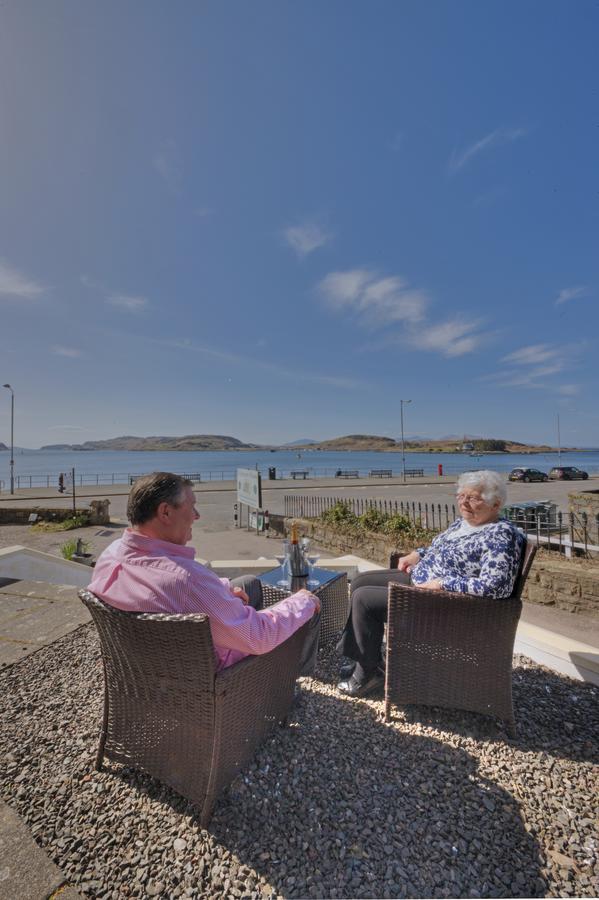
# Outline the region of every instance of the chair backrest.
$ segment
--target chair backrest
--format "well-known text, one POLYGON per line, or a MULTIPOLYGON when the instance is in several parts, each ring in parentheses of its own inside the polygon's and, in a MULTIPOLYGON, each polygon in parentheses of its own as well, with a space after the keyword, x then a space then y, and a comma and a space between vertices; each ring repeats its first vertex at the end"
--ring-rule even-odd
POLYGON ((521 595, 533 561, 538 548, 529 541, 525 539, 521 560, 519 572, 515 582, 513 591, 511 597, 514 599, 520 599, 521 595))
POLYGON ((124 612, 105 603, 87 589, 81 589, 78 595, 90 612, 98 631, 108 680, 118 682, 121 688, 137 691, 164 689, 169 686, 178 691, 213 692, 216 663, 208 616, 196 614, 175 615, 171 614, 124 612))

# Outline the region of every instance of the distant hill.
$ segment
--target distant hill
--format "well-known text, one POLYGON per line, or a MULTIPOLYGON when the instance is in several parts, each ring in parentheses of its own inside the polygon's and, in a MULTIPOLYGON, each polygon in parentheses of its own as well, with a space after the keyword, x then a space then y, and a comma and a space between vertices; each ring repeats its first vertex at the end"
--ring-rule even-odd
POLYGON ((258 449, 260 445, 244 443, 237 439, 229 436, 213 435, 189 435, 180 437, 153 436, 147 437, 123 436, 105 440, 87 441, 82 444, 66 445, 45 445, 41 450, 56 449, 69 449, 77 451, 112 450, 117 451, 170 451, 174 450, 189 451, 218 451, 236 449, 258 449))
POLYGON ((297 440, 285 443, 280 446, 283 448, 292 448, 302 446, 316 445, 319 441, 312 439, 297 439, 297 440))
POLYGON ((2 442, 0 442, 0 451, 4 450, 8 450, 9 448, 2 442))
MULTIPOLYGON (((44 445, 40 450, 71 451, 92 451, 96 450, 131 451, 210 451, 288 449, 352 451, 401 451, 401 441, 385 436, 352 434, 321 441, 304 440, 282 445, 262 445, 243 442, 233 437, 218 435, 154 436, 145 437, 123 436, 105 440, 89 441, 82 444, 60 444, 44 445)), ((419 438, 412 436, 405 438, 405 450, 415 452, 454 452, 461 449, 464 439, 473 444, 474 453, 486 452, 539 453, 557 449, 546 445, 530 445, 506 439, 480 438, 462 435, 458 438, 419 438)), ((5 444, 0 443, 0 450, 8 450, 5 444)), ((563 451, 576 449, 562 447, 563 451)))
POLYGON ((392 450, 397 449, 398 445, 394 439, 389 437, 357 434, 358 435, 349 435, 319 442, 313 445, 311 449, 328 450, 392 450))

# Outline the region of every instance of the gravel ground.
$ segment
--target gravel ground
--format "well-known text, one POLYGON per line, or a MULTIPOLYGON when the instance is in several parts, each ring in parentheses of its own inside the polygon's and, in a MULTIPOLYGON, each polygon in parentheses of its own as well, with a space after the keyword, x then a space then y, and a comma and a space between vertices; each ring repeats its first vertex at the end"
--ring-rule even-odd
POLYGON ((2 797, 27 821, 37 841, 83 893, 97 898, 150 897, 417 897, 596 896, 599 888, 599 843, 593 809, 597 794, 598 689, 570 681, 522 658, 515 660, 514 692, 521 737, 509 742, 497 724, 469 714, 414 708, 383 724, 381 700, 342 700, 333 689, 338 661, 332 652, 322 654, 317 678, 305 679, 290 727, 278 730, 218 802, 208 832, 199 828, 189 805, 152 780, 118 766, 99 774, 92 769, 101 711, 102 673, 95 631, 90 624, 0 674, 1 709, 0 769, 2 797))

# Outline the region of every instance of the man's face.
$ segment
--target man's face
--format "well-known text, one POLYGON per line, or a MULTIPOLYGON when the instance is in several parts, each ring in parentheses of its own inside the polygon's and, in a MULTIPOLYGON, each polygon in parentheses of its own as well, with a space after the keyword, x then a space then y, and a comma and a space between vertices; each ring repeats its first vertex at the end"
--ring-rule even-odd
POLYGON ((166 503, 164 522, 166 534, 164 538, 174 544, 185 545, 192 538, 192 524, 200 517, 195 507, 195 497, 190 486, 186 486, 183 491, 180 502, 176 507, 166 503))

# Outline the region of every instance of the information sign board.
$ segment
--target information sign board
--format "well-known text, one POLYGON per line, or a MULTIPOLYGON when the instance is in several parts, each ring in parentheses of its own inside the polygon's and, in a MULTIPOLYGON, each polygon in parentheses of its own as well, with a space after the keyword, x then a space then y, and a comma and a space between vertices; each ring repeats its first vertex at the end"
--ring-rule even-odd
POLYGON ((251 469, 237 469, 237 496, 238 502, 242 503, 254 509, 262 509, 261 484, 261 476, 258 470, 251 469))

